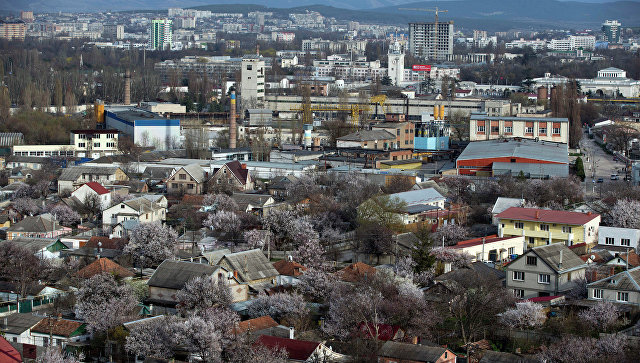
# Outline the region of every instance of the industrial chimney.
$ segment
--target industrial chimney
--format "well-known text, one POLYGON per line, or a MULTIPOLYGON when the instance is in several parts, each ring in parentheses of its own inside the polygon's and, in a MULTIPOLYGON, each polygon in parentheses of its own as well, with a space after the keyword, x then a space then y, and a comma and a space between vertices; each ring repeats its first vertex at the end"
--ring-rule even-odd
POLYGON ((124 104, 126 105, 130 105, 131 103, 130 90, 130 85, 131 75, 129 70, 127 69, 125 73, 124 95, 124 104))
POLYGON ((229 127, 229 149, 236 149, 236 96, 235 91, 232 91, 231 94, 230 112, 229 127))

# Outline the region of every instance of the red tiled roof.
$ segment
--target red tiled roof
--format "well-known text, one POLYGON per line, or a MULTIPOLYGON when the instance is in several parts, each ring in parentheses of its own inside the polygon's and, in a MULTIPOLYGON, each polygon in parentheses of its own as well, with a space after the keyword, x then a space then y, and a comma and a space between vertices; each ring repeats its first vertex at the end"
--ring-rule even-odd
POLYGON ((254 344, 257 345, 262 345, 268 348, 273 349, 280 348, 285 350, 288 354, 288 359, 306 361, 313 353, 316 350, 320 343, 316 342, 297 340, 264 335, 262 334, 254 344))
POLYGON ((194 205, 198 206, 202 206, 203 205, 204 195, 193 195, 185 194, 182 199, 182 203, 194 205))
POLYGON ((296 277, 302 275, 307 268, 300 264, 296 262, 292 261, 288 261, 287 259, 283 259, 273 263, 273 267, 281 274, 279 275, 291 276, 296 277))
POLYGON ((91 263, 80 270, 76 273, 78 277, 85 278, 89 278, 95 275, 103 273, 107 273, 116 275, 120 277, 131 277, 135 275, 132 272, 123 267, 107 258, 100 258, 91 263))
MULTIPOLYGON (((400 327, 396 325, 381 324, 377 324, 377 328, 378 340, 385 341, 393 340, 400 329, 400 327)), ((369 338, 374 339, 376 331, 376 326, 372 323, 367 323, 361 322, 358 328, 360 333, 369 338)))
POLYGON ((373 267, 361 262, 356 262, 336 272, 336 275, 342 280, 348 282, 355 282, 360 280, 366 276, 370 276, 376 273, 376 269, 373 267))
POLYGON ((59 336, 69 337, 84 324, 80 322, 63 319, 57 319, 46 318, 42 320, 31 329, 32 332, 43 333, 49 334, 51 330, 51 334, 59 336), (50 327, 49 319, 53 320, 50 327))
POLYGON ((86 185, 93 190, 98 194, 101 195, 109 193, 109 190, 108 190, 98 182, 89 182, 84 184, 86 185))
POLYGON ((4 338, 0 335, 0 363, 18 363, 22 362, 22 358, 20 353, 4 338))
MULTIPOLYGON (((458 249, 470 247, 480 245, 482 244, 482 237, 476 238, 458 242, 457 244, 449 247, 449 248, 454 249, 458 249)), ((491 235, 485 237, 485 244, 511 239, 516 237, 497 237, 497 235, 491 235)))
POLYGON ((586 243, 582 242, 584 243, 573 244, 575 245, 568 246, 568 248, 573 250, 574 249, 586 246, 586 243))
POLYGON ((248 331, 257 331, 270 328, 275 327, 279 325, 274 319, 267 315, 260 317, 239 322, 237 326, 234 330, 235 333, 244 333, 248 331))
POLYGON ((498 214, 496 217, 502 219, 506 219, 530 221, 535 221, 574 225, 583 225, 599 216, 599 214, 564 211, 548 210, 533 208, 510 207, 506 210, 498 214))
POLYGON ((525 301, 538 302, 548 302, 558 298, 562 296, 563 295, 559 295, 555 296, 543 296, 530 298, 525 301))

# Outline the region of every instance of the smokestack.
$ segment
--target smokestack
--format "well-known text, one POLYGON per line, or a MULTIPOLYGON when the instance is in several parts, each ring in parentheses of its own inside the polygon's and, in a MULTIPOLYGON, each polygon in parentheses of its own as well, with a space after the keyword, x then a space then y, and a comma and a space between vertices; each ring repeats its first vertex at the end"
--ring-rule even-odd
POLYGON ((131 75, 129 70, 127 69, 125 73, 124 95, 124 104, 127 105, 131 104, 130 89, 130 83, 131 75))
POLYGON ((236 96, 235 91, 232 91, 231 94, 230 112, 229 129, 229 149, 235 149, 236 147, 236 96))

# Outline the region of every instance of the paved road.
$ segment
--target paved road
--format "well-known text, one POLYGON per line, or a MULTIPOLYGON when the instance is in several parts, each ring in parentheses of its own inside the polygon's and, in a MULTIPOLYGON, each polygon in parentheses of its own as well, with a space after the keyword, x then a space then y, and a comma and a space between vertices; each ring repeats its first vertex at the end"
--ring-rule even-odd
POLYGON ((585 183, 586 190, 588 194, 600 194, 600 187, 604 190, 612 183, 627 183, 623 180, 625 175, 621 169, 625 168, 625 164, 619 161, 614 161, 614 157, 603 150, 593 139, 589 139, 586 134, 583 134, 583 138, 580 142, 582 153, 586 155, 583 158, 586 176, 585 183), (617 181, 611 180, 611 174, 618 174, 621 179, 617 181), (594 179, 596 182, 598 178, 602 178, 604 183, 593 183, 594 179))

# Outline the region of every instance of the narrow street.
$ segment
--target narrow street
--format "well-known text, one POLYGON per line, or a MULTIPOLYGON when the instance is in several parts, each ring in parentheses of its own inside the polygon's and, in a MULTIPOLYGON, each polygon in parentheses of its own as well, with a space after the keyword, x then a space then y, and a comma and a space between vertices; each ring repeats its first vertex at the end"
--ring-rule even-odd
POLYGON ((584 182, 587 195, 599 195, 605 190, 614 183, 627 183, 624 179, 625 175, 624 170, 625 164, 619 161, 614 160, 614 156, 605 152, 593 139, 589 139, 587 134, 583 133, 583 138, 580 143, 581 149, 584 155, 583 159, 586 177, 584 182), (613 174, 619 175, 619 180, 610 180, 613 174), (596 183, 602 177, 603 183, 596 183))

